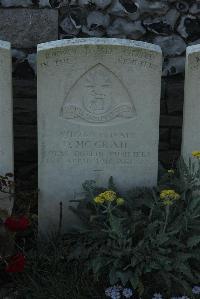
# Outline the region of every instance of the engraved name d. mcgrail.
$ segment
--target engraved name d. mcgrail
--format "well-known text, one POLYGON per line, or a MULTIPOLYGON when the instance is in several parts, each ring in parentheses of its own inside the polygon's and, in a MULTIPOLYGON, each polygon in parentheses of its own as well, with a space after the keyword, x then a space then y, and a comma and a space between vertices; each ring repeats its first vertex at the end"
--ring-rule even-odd
POLYGON ((101 64, 97 64, 91 68, 80 77, 69 90, 61 110, 61 117, 65 119, 70 119, 74 122, 89 123, 106 123, 111 121, 124 120, 130 119, 136 115, 136 111, 131 98, 127 89, 118 77, 106 67, 101 64))

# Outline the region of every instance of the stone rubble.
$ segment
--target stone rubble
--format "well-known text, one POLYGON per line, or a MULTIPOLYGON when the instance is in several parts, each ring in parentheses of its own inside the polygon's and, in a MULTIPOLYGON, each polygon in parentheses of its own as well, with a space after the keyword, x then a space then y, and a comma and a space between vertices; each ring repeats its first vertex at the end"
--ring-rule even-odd
POLYGON ((81 26, 77 25, 75 21, 71 16, 68 16, 61 21, 60 26, 64 32, 70 34, 68 35, 76 36, 79 32, 81 28, 81 26))
POLYGON ((50 1, 48 0, 39 0, 39 6, 40 8, 45 7, 51 7, 50 1))
POLYGON ((165 35, 172 33, 173 33, 175 25, 180 15, 180 14, 176 9, 172 9, 168 11, 166 15, 159 17, 154 18, 152 17, 147 18, 143 21, 143 25, 145 26, 147 30, 156 34, 160 34, 165 35))
POLYGON ((186 49, 186 45, 185 41, 179 36, 174 34, 173 35, 167 36, 158 36, 152 41, 156 44, 160 46, 163 52, 164 56, 172 56, 181 55, 186 49))
POLYGON ((166 59, 163 65, 163 76, 167 76, 176 75, 184 72, 185 66, 185 58, 184 56, 180 56, 178 57, 171 57, 166 59))
POLYGON ((33 4, 32 0, 1 0, 1 5, 4 7, 28 7, 33 5, 33 4))
POLYGON ((57 8, 60 14, 59 33, 60 39, 76 37, 111 37, 126 38, 146 41, 160 45, 167 60, 163 74, 169 76, 185 70, 180 66, 180 62, 183 61, 182 57, 185 53, 186 46, 196 43, 200 35, 200 0, 191 0, 189 1, 183 0, 98 0, 5 0, 0 0, 1 7, 20 7, 57 8), (177 72, 169 71, 172 68, 171 63, 175 66, 177 72))
POLYGON ((112 25, 108 27, 107 31, 108 37, 125 38, 127 37, 131 39, 137 39, 143 36, 146 32, 145 28, 142 26, 141 21, 136 21, 134 22, 128 21, 122 18, 119 18, 115 20, 112 25))
POLYGON ((187 13, 189 9, 189 3, 185 1, 177 1, 176 6, 177 10, 181 12, 182 13, 187 13))
POLYGON ((33 70, 36 76, 37 71, 36 56, 37 56, 36 53, 31 53, 33 54, 28 54, 27 56, 27 60, 29 64, 33 70))

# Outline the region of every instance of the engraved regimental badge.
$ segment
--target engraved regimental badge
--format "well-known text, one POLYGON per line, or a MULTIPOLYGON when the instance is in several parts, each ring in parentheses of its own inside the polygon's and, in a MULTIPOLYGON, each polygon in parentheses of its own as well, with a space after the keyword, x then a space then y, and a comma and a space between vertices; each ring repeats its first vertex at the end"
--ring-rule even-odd
POLYGON ((132 102, 131 98, 127 89, 121 81, 115 74, 102 64, 98 64, 91 68, 78 79, 70 89, 64 101, 64 103, 61 109, 61 117, 65 119, 69 119, 76 123, 102 123, 123 121, 134 117, 136 114, 135 108, 132 102))

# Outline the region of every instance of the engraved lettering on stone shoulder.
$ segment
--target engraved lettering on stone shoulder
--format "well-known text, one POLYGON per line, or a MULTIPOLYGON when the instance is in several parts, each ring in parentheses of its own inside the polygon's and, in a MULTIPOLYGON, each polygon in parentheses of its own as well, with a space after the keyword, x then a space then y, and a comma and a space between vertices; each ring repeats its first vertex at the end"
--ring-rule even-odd
POLYGON ((115 74, 102 64, 97 64, 84 73, 73 85, 68 92, 61 109, 60 116, 65 119, 69 119, 76 123, 106 123, 112 121, 112 123, 129 119, 134 117, 136 114, 135 108, 129 93, 127 89, 119 78, 115 74))

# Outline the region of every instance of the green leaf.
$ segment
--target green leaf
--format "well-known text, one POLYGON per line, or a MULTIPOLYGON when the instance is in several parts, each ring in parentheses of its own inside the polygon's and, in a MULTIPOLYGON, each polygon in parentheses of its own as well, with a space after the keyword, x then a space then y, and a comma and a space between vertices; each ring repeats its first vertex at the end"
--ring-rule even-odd
POLYGON ((98 272, 105 267, 110 263, 108 259, 103 257, 98 257, 92 260, 92 267, 94 274, 98 274, 98 272))
POLYGON ((187 241, 187 246, 191 248, 192 248, 200 243, 200 236, 195 235, 195 236, 190 237, 187 241))
POLYGON ((192 211, 197 209, 195 208, 199 207, 197 206, 200 205, 200 198, 199 197, 197 198, 198 197, 194 198, 190 201, 189 205, 189 209, 192 211))
POLYGON ((133 272, 129 270, 128 270, 124 272, 120 271, 117 271, 116 274, 117 276, 120 280, 123 286, 127 286, 126 285, 130 280, 133 276, 133 272))
POLYGON ((131 284, 133 288, 133 289, 137 289, 138 288, 140 283, 140 279, 139 275, 138 270, 135 270, 133 273, 132 277, 130 279, 131 284))
POLYGON ((111 233, 113 233, 120 237, 123 235, 121 221, 122 223, 122 219, 121 219, 117 217, 112 214, 111 214, 109 218, 110 227, 111 229, 111 233))
POLYGON ((111 285, 113 285, 117 283, 118 281, 118 276, 116 274, 116 269, 114 268, 112 268, 109 273, 109 280, 111 285))

